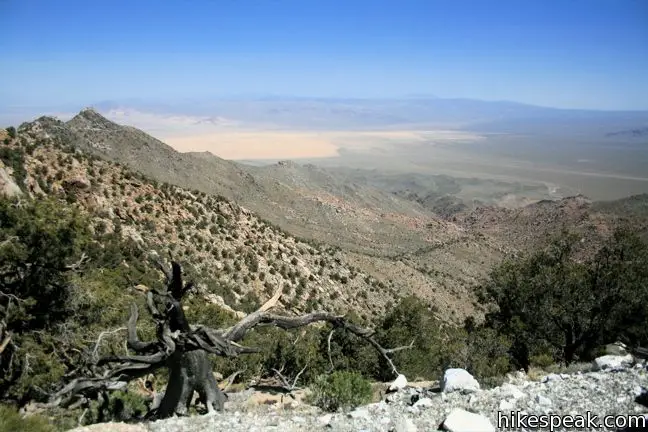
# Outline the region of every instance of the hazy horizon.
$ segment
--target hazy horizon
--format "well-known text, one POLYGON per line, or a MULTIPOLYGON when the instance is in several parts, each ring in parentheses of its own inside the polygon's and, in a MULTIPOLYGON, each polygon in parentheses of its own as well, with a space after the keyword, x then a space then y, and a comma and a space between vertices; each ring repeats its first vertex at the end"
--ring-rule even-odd
POLYGON ((612 110, 648 110, 648 2, 628 0, 526 1, 405 1, 303 2, 294 0, 247 2, 197 0, 193 2, 116 1, 89 5, 78 0, 62 2, 4 0, 0 8, 7 20, 0 29, 0 111, 13 107, 84 106, 111 99, 174 100, 244 95, 292 95, 298 97, 353 98, 396 98, 405 95, 433 95, 443 98, 466 98, 493 101, 512 101, 545 107, 612 110))

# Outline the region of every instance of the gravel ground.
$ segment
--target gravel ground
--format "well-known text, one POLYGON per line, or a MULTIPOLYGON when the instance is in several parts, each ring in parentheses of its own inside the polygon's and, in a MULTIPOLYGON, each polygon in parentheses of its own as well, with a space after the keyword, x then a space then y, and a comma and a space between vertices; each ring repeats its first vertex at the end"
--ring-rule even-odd
MULTIPOLYGON (((389 394, 380 402, 360 407, 348 413, 327 413, 306 404, 299 404, 290 409, 281 409, 263 405, 252 408, 245 402, 250 396, 249 392, 231 394, 225 412, 209 416, 174 418, 136 425, 142 429, 116 429, 117 425, 97 425, 93 428, 76 429, 82 431, 173 432, 177 431, 202 432, 221 430, 231 432, 275 431, 323 431, 358 432, 381 431, 412 432, 442 429, 460 432, 470 432, 504 430, 506 425, 497 422, 499 415, 515 413, 519 417, 526 415, 552 415, 569 416, 597 415, 600 423, 606 415, 623 416, 620 421, 627 420, 629 415, 648 414, 648 408, 635 400, 648 386, 648 374, 644 365, 628 365, 609 370, 547 375, 536 382, 521 372, 509 375, 506 383, 491 389, 475 389, 468 385, 457 391, 448 391, 449 385, 443 386, 446 390, 408 386, 389 394)), ((560 431, 585 429, 564 424, 556 424, 553 430, 560 431)), ((533 428, 518 424, 507 430, 550 430, 550 428, 533 428)), ((610 431, 623 430, 619 427, 601 425, 593 430, 610 431)))

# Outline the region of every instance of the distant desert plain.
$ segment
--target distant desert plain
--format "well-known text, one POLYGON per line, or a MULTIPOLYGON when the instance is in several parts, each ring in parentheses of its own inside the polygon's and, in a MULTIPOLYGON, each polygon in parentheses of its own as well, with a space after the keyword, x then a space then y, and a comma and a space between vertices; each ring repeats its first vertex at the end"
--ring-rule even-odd
POLYGON ((641 133, 648 124, 648 113, 621 113, 577 112, 474 101, 433 100, 429 101, 397 101, 383 104, 345 101, 253 101, 225 103, 197 112, 190 107, 179 108, 173 113, 111 106, 99 110, 108 118, 118 123, 139 128, 182 152, 209 152, 221 158, 253 165, 271 164, 283 160, 314 164, 325 168, 341 168, 401 174, 400 181, 410 174, 429 176, 444 175, 460 179, 465 189, 481 190, 471 195, 474 199, 495 194, 503 201, 526 202, 523 198, 542 199, 582 194, 596 200, 610 200, 648 192, 648 134, 635 136, 635 126, 641 133), (491 185, 500 182, 495 190, 484 191, 471 185, 482 180, 491 185), (532 190, 545 190, 540 195, 526 196, 529 185, 532 190), (441 119, 435 123, 426 122, 427 118, 441 119), (476 121, 477 118, 489 118, 487 122, 476 121))

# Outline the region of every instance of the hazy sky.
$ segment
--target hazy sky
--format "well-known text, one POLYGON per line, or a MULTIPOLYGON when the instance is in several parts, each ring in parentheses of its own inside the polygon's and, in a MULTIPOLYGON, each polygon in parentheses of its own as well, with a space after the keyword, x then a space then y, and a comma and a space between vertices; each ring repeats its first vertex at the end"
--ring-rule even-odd
POLYGON ((472 0, 421 1, 341 0, 146 0, 113 1, 85 0, 0 0, 0 106, 17 105, 89 104, 106 99, 191 97, 239 94, 273 94, 307 96, 388 97, 415 94, 517 101, 556 107, 615 109, 648 109, 648 0, 472 0))

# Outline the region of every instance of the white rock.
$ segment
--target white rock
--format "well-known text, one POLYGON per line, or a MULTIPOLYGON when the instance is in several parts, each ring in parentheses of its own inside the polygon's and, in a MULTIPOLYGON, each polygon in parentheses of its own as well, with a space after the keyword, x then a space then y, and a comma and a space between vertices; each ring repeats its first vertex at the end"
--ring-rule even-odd
POLYGON ((548 382, 562 380, 562 378, 560 375, 556 374, 550 374, 545 376, 544 375, 541 379, 542 384, 543 383, 547 383, 548 382))
POLYGON ((526 373, 522 370, 514 372, 512 372, 507 374, 506 376, 508 383, 517 384, 521 383, 526 382, 527 378, 527 377, 526 373))
POLYGON ((318 419, 319 423, 323 425, 327 425, 331 423, 333 416, 332 414, 327 414, 320 416, 318 419))
POLYGON ((536 395, 536 397, 535 399, 538 404, 542 406, 551 406, 552 404, 552 400, 542 395, 536 395))
POLYGON ((406 387, 408 383, 407 379, 403 374, 399 374, 392 384, 390 385, 389 390, 392 391, 400 390, 406 387))
POLYGON ((633 355, 629 354, 624 356, 611 355, 607 355, 596 358, 593 363, 594 370, 618 370, 627 368, 632 366, 634 360, 633 355))
POLYGON ((423 397, 416 401, 413 405, 414 407, 419 408, 428 408, 433 406, 434 404, 431 398, 423 397))
POLYGON ((492 424, 489 419, 481 415, 469 412, 462 409, 454 409, 445 419, 442 426, 444 430, 452 432, 495 432, 495 428, 492 424))
POLYGON ((363 408, 357 408, 349 413, 349 416, 355 419, 359 419, 360 418, 365 419, 369 419, 370 418, 370 414, 367 408, 361 407, 363 408))
POLYGON ((415 424, 414 424, 412 420, 406 417, 401 417, 396 421, 395 426, 395 431, 398 432, 417 432, 417 428, 415 424))
POLYGON ((522 391, 516 386, 512 384, 508 383, 504 383, 500 388, 500 393, 506 397, 510 397, 514 399, 521 399, 526 397, 526 394, 522 391))
POLYGON ((468 392, 474 392, 480 390, 480 386, 476 379, 468 372, 466 370, 458 368, 450 369, 445 371, 441 385, 442 391, 447 392, 459 391, 467 393, 468 392))
POLYGON ((504 412, 511 411, 515 408, 515 404, 507 400, 501 400, 499 406, 500 411, 506 411, 504 412))

